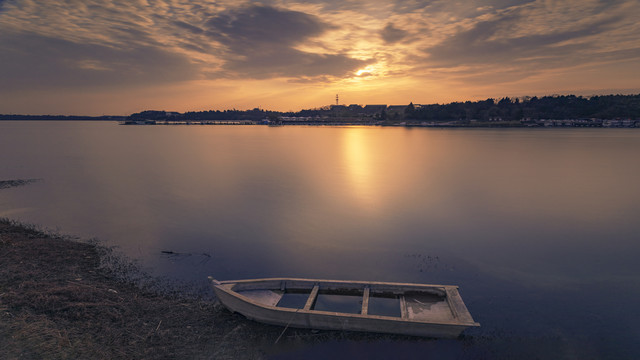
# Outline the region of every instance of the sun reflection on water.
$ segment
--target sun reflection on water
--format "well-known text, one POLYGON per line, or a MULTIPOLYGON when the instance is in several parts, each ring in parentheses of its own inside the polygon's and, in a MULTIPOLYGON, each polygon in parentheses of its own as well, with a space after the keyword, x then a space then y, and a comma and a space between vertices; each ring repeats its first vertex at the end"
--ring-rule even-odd
POLYGON ((380 206, 380 202, 377 196, 376 185, 377 176, 376 159, 375 149, 367 137, 367 129, 361 128, 351 128, 344 131, 342 140, 343 150, 343 163, 346 179, 354 199, 363 208, 370 209, 375 209, 380 206))

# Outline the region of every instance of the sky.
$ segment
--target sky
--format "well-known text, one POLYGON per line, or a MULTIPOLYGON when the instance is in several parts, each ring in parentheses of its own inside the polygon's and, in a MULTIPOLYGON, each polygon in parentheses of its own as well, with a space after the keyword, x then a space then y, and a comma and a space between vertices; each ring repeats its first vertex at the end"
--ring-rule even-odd
POLYGON ((337 93, 341 104, 427 104, 531 95, 572 94, 583 95, 640 93, 640 0, 384 0, 268 0, 259 2, 235 0, 0 0, 0 114, 125 115, 143 110, 190 111, 258 108, 282 111, 295 111, 334 104, 337 93))

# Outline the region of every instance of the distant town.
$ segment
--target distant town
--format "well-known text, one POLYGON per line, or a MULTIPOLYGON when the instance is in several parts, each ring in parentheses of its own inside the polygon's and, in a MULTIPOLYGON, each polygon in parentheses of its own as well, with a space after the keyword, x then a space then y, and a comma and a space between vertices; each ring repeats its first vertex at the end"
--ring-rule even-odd
POLYGON ((503 98, 498 100, 490 98, 486 100, 424 105, 410 103, 406 105, 387 105, 383 104, 365 105, 354 104, 346 105, 336 104, 319 108, 292 112, 276 112, 257 108, 249 110, 214 110, 184 113, 167 111, 147 110, 126 116, 108 116, 94 117, 41 115, 37 116, 21 115, 0 115, 0 120, 94 120, 117 121, 124 125, 266 125, 273 126, 296 125, 356 125, 422 127, 603 127, 640 128, 640 94, 636 95, 610 95, 586 97, 570 95, 556 95, 540 97, 503 98))

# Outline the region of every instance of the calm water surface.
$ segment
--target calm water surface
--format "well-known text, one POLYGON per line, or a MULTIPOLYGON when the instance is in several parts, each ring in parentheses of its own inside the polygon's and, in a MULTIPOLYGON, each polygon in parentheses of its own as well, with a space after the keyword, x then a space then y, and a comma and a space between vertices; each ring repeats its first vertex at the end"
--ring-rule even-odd
POLYGON ((632 129, 419 129, 360 127, 168 126, 119 126, 113 123, 69 122, 0 122, 0 179, 43 178, 36 184, 0 191, 0 215, 66 233, 98 238, 140 261, 151 272, 185 281, 202 281, 209 275, 224 279, 282 276, 456 284, 480 328, 467 331, 465 340, 401 342, 381 339, 379 343, 341 342, 316 344, 280 351, 275 358, 319 358, 368 354, 369 358, 432 356, 443 358, 640 358, 640 260, 640 131, 632 129), (161 251, 172 251, 184 255, 168 256, 161 251))

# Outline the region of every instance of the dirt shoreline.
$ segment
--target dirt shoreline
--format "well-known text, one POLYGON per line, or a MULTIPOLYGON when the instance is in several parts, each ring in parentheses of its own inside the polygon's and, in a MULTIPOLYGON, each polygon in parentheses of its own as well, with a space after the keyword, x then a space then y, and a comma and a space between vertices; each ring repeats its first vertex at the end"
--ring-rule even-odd
POLYGON ((97 245, 73 241, 44 233, 3 219, 0 223, 0 335, 0 359, 124 358, 129 359, 143 358, 164 359, 174 358, 257 359, 264 358, 269 344, 280 334, 277 328, 248 321, 223 309, 216 302, 164 294, 148 289, 144 289, 122 279, 121 275, 101 265, 101 254, 106 250, 97 245))

